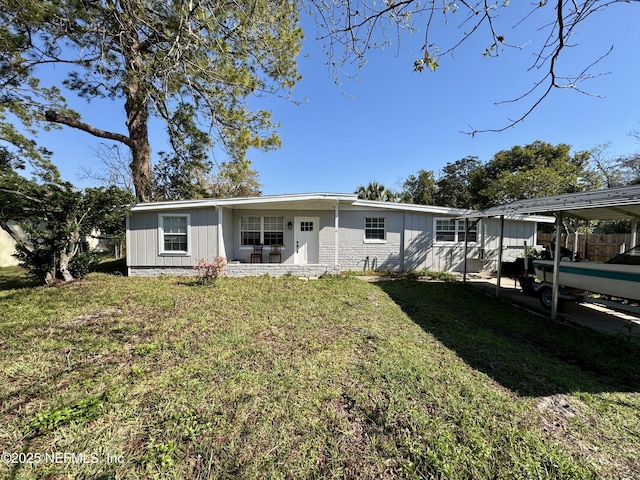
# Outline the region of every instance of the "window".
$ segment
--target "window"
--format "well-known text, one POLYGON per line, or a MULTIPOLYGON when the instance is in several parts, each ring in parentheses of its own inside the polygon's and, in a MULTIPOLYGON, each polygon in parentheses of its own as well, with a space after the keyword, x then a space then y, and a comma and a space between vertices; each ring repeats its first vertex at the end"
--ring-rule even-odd
POLYGON ((241 217, 240 231, 241 237, 241 245, 248 246, 256 245, 261 244, 261 218, 259 217, 249 216, 251 217, 241 217))
POLYGON ((160 254, 189 254, 190 220, 190 215, 161 215, 159 217, 159 250, 160 254))
MULTIPOLYGON (((456 220, 446 218, 448 219, 435 219, 435 236, 436 242, 465 242, 465 220, 456 220)), ((477 242, 477 224, 473 225, 469 222, 468 242, 473 243, 477 242)))
POLYGON ((284 244, 284 222, 283 217, 269 217, 248 216, 240 218, 240 246, 251 246, 261 244, 267 245, 276 244, 284 244))
POLYGON ((455 220, 447 219, 437 219, 436 222, 436 242, 456 242, 456 227, 455 229, 456 222, 455 220))
POLYGON ((284 228, 283 217, 264 217, 264 244, 267 245, 277 244, 282 245, 284 241, 284 228))
POLYGON ((365 240, 380 240, 384 241, 386 237, 385 232, 385 218, 381 217, 365 217, 365 240))
MULTIPOLYGON (((467 242, 472 243, 477 242, 477 224, 473 225, 469 223, 468 229, 468 233, 467 242)), ((465 221, 458 221, 458 242, 465 242, 465 221)))

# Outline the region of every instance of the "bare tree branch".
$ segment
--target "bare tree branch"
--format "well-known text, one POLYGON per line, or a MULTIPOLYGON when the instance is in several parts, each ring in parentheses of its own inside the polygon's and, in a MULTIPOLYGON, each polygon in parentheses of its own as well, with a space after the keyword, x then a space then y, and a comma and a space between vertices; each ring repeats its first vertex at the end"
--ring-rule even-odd
POLYGON ((456 2, 452 0, 429 0, 422 2, 415 0, 369 2, 365 0, 310 0, 310 11, 316 15, 319 31, 318 38, 324 45, 332 71, 337 77, 344 65, 355 59, 361 67, 368 49, 388 45, 388 28, 395 28, 399 33, 404 30, 412 31, 417 22, 422 21, 425 28, 425 39, 420 58, 414 62, 414 71, 436 70, 442 57, 451 56, 464 44, 484 33, 489 40, 483 55, 491 57, 499 56, 503 48, 522 49, 534 41, 530 40, 523 45, 517 45, 501 31, 504 27, 499 14, 506 9, 528 8, 526 12, 511 28, 524 28, 524 22, 532 19, 534 13, 550 16, 553 8, 553 16, 536 30, 542 34, 542 40, 528 71, 543 70, 541 78, 527 91, 516 98, 498 103, 531 102, 530 106, 518 117, 509 119, 505 127, 490 129, 473 129, 465 133, 472 135, 482 132, 501 132, 522 122, 545 100, 554 89, 572 89, 585 95, 596 96, 578 85, 606 73, 592 73, 593 68, 611 53, 613 46, 577 74, 563 73, 559 61, 569 48, 577 45, 572 40, 578 27, 587 19, 615 4, 639 3, 640 0, 544 0, 532 4, 529 8, 502 0, 464 0, 456 2), (436 36, 441 35, 436 14, 442 14, 446 26, 455 13, 463 15, 463 20, 458 25, 461 34, 454 38, 449 45, 439 46, 436 36))
POLYGON ((97 137, 116 141, 124 144, 130 147, 132 146, 132 142, 130 138, 125 135, 106 131, 99 129, 81 121, 68 116, 63 115, 51 110, 47 110, 45 113, 45 119, 51 122, 63 124, 83 131, 97 137))

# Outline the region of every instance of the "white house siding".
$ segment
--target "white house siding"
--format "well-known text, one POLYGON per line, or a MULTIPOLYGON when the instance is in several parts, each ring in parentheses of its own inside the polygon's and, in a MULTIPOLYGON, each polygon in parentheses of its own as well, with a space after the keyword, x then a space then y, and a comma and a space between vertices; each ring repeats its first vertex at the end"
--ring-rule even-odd
MULTIPOLYGON (((530 247, 535 245, 537 223, 533 222, 529 222, 505 220, 504 224, 503 247, 503 251, 502 255, 503 261, 512 261, 519 257, 524 257, 524 241, 530 247)), ((497 265, 500 235, 500 221, 498 218, 484 219, 483 231, 485 238, 485 253, 484 257, 486 268, 496 269, 497 265)))
POLYGON ((15 252, 15 242, 13 238, 6 232, 0 228, 0 267, 14 266, 18 265, 18 261, 13 255, 15 252))
POLYGON ((233 212, 231 209, 222 207, 220 210, 221 214, 222 234, 222 244, 219 253, 222 256, 228 259, 234 258, 233 247, 234 243, 233 242, 234 228, 227 228, 227 225, 233 225, 233 212))
MULTIPOLYGON (((467 255, 467 270, 472 271, 496 269, 500 242, 500 219, 494 218, 487 218, 482 220, 478 235, 478 243, 469 245, 467 255)), ((534 244, 537 224, 533 222, 515 221, 505 220, 504 224, 503 247, 502 261, 512 261, 524 255, 524 241, 529 246, 534 244)), ((461 272, 464 268, 464 244, 433 243, 430 252, 433 271, 454 271, 461 272)))
POLYGON ((339 226, 339 247, 338 252, 340 269, 345 270, 403 270, 402 256, 403 252, 404 219, 404 212, 385 210, 345 210, 340 210, 339 226), (365 241, 365 221, 366 217, 384 217, 386 221, 386 238, 385 242, 375 241, 365 241))
POLYGON ((146 269, 150 267, 160 268, 169 267, 180 267, 187 270, 197 263, 198 259, 203 258, 210 259, 217 254, 217 215, 214 208, 202 208, 201 209, 137 212, 129 216, 129 229, 127 255, 127 266, 133 269, 138 268, 146 269), (160 255, 158 241, 158 219, 160 214, 168 214, 175 215, 190 214, 191 235, 190 242, 190 255, 160 255))
POLYGON ((404 240, 404 270, 433 270, 433 256, 429 254, 433 244, 433 215, 416 212, 406 212, 404 220, 405 227, 404 240))

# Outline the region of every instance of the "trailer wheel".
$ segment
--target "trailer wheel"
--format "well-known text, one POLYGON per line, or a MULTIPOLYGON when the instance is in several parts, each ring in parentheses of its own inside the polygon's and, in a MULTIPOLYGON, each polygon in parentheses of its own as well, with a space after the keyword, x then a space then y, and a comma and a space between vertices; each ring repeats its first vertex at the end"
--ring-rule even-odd
MULTIPOLYGON (((543 287, 539 289, 539 299, 542 306, 546 309, 551 309, 552 305, 553 298, 552 293, 552 287, 543 287)), ((559 298, 558 301, 558 311, 560 311, 564 304, 564 300, 559 298)))

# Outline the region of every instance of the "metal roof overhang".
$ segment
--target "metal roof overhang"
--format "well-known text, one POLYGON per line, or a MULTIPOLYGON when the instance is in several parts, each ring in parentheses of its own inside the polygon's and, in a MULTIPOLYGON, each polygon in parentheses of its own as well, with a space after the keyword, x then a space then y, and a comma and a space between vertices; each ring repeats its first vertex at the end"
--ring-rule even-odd
MULTIPOLYGON (((491 217, 507 218, 514 215, 526 215, 551 213, 556 215, 556 237, 560 236, 560 222, 562 217, 566 216, 589 220, 607 220, 632 219, 632 228, 635 228, 634 224, 640 216, 640 184, 635 186, 599 190, 517 201, 507 204, 464 215, 459 218, 467 218, 471 219, 491 217)), ((560 242, 556 242, 554 256, 554 265, 551 317, 554 321, 557 317, 558 303, 560 248, 560 242)), ((502 249, 500 249, 498 260, 498 273, 496 291, 496 296, 499 296, 500 285, 502 249)), ((465 276, 466 274, 466 254, 465 256, 465 276)), ((501 246, 503 233, 501 227, 501 246)))
POLYGON ((516 201, 511 203, 467 214, 460 218, 478 218, 503 216, 554 213, 561 213, 565 216, 588 220, 616 220, 640 217, 640 184, 629 187, 625 187, 566 194, 556 196, 516 201))

